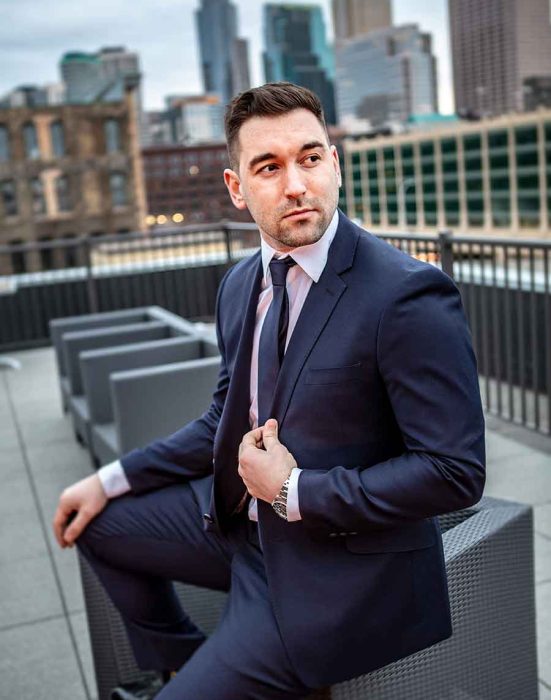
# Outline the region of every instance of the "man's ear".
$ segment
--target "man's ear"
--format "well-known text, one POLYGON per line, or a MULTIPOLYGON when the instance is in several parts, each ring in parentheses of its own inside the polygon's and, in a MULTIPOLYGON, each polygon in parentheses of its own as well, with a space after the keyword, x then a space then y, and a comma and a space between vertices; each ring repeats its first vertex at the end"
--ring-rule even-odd
POLYGON ((224 180, 233 203, 236 208, 240 210, 246 209, 247 206, 242 195, 240 179, 237 173, 230 169, 224 169, 224 180))
POLYGON ((331 144, 330 150, 331 148, 331 154, 334 162, 334 166, 336 171, 339 188, 342 184, 342 178, 341 174, 339 157, 338 152, 335 146, 331 144))

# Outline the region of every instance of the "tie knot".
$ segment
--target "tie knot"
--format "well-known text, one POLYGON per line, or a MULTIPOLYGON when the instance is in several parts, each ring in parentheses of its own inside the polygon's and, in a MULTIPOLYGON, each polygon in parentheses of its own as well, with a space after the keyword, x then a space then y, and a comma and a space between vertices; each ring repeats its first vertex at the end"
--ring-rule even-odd
POLYGON ((269 264, 273 286, 285 286, 287 273, 290 268, 296 264, 295 260, 289 256, 280 259, 273 258, 269 264))

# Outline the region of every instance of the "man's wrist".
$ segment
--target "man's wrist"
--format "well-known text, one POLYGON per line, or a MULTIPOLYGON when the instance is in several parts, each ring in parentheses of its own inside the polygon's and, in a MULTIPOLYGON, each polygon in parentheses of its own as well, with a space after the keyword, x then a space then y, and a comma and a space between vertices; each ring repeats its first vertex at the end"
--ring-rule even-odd
POLYGON ((288 493, 291 475, 293 470, 296 467, 293 467, 284 481, 277 495, 271 503, 272 507, 278 516, 285 520, 288 520, 287 511, 288 493))
POLYGON ((120 461, 117 460, 100 468, 97 473, 98 476, 106 495, 109 499, 114 498, 129 492, 131 488, 120 461))
POLYGON ((287 520, 290 522, 300 521, 302 518, 299 507, 298 490, 298 482, 302 471, 299 467, 295 467, 291 472, 289 479, 289 483, 287 501, 287 520))

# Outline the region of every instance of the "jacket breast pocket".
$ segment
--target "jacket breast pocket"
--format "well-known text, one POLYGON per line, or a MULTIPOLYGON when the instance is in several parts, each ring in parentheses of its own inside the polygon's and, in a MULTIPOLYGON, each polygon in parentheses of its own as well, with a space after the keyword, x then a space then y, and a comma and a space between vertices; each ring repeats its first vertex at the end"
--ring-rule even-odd
POLYGON ((348 550, 355 553, 372 553, 401 552, 428 548, 435 544, 437 535, 435 525, 432 521, 423 521, 412 526, 400 528, 392 528, 354 535, 346 536, 345 543, 348 550))
POLYGON ((352 381, 358 381, 362 379, 364 370, 361 361, 354 364, 340 367, 316 368, 309 369, 306 373, 305 380, 305 384, 310 385, 322 385, 339 384, 352 381))

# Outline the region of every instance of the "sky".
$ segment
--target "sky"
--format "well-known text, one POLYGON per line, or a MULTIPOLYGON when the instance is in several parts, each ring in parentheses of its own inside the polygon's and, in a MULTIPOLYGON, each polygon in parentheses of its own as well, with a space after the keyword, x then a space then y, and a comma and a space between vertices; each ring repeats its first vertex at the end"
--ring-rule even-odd
MULTIPOLYGON (((52 4, 34 0, 0 0, 0 96, 19 85, 52 83, 60 80, 58 62, 64 53, 70 50, 95 51, 103 46, 122 45, 140 54, 145 108, 162 109, 167 94, 195 94, 203 91, 199 67, 199 56, 196 38, 194 11, 200 4, 199 0, 95 0, 91 4, 70 0, 57 0, 52 4)), ((453 95, 447 9, 447 0, 393 0, 394 24, 418 23, 422 30, 431 32, 433 36, 433 49, 438 61, 439 105, 443 113, 453 113, 453 95)), ((249 52, 253 86, 264 82, 261 67, 262 35, 262 0, 235 0, 239 14, 239 34, 249 40, 249 52)), ((332 39, 330 0, 306 0, 311 4, 320 4, 323 8, 329 38, 332 39)))

